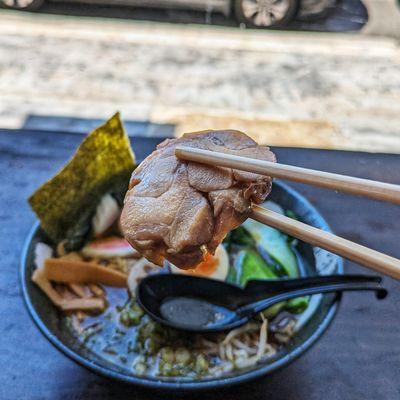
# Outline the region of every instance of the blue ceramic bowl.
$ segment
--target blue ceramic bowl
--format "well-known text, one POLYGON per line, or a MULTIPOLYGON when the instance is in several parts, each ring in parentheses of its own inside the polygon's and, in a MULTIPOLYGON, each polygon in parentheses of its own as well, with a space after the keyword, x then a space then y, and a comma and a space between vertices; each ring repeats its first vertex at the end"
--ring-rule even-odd
MULTIPOLYGON (((340 300, 340 295, 320 295, 314 296, 309 307, 299 320, 296 335, 274 358, 258 364, 250 368, 232 372, 222 377, 212 378, 197 381, 175 378, 151 378, 136 376, 129 370, 116 365, 94 353, 75 339, 70 330, 66 329, 60 313, 36 285, 30 280, 35 266, 33 262, 35 243, 47 240, 38 223, 31 231, 26 241, 21 260, 21 281, 23 296, 29 312, 33 320, 45 337, 57 348, 67 356, 81 365, 97 373, 110 378, 155 389, 191 390, 210 389, 242 383, 268 374, 291 363, 313 345, 324 333, 333 319, 338 308, 340 300)), ((315 208, 303 197, 295 191, 282 183, 275 182, 270 198, 284 208, 291 210, 304 222, 315 227, 330 231, 328 224, 315 208)), ((342 259, 325 251, 300 242, 297 248, 303 260, 303 275, 343 273, 343 264, 342 259)))

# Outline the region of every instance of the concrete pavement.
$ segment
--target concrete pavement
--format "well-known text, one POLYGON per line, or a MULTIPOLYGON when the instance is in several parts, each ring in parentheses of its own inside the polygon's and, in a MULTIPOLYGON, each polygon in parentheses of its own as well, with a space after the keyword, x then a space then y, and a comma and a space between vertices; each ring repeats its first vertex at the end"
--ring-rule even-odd
POLYGON ((67 115, 82 117, 105 118, 120 109, 124 118, 178 124, 178 132, 223 127, 243 129, 264 143, 286 145, 393 152, 400 152, 400 49, 396 40, 363 36, 240 30, 232 28, 175 25, 132 21, 54 16, 12 12, 0 10, 0 126, 19 127, 28 114, 67 115))

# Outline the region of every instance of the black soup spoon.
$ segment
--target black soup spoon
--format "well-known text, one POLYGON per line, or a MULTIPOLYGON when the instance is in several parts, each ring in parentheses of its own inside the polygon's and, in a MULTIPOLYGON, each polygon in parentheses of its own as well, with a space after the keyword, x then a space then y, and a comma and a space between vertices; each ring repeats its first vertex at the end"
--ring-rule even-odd
POLYGON ((375 291, 377 298, 382 299, 387 296, 387 290, 380 285, 382 279, 377 276, 349 275, 338 275, 322 276, 292 279, 268 280, 250 280, 244 288, 216 280, 190 276, 182 274, 156 274, 144 278, 136 289, 137 300, 142 309, 155 320, 160 323, 176 329, 201 333, 222 331, 232 329, 245 324, 259 312, 279 302, 297 297, 321 293, 349 291, 375 291))

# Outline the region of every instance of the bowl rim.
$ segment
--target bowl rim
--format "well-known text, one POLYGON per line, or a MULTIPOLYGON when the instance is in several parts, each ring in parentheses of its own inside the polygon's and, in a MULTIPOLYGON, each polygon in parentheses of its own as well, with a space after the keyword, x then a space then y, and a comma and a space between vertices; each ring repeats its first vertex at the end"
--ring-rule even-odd
MULTIPOLYGON (((134 376, 106 368, 80 355, 63 343, 51 331, 39 316, 30 298, 27 284, 28 256, 31 243, 40 226, 38 219, 33 225, 24 243, 20 263, 20 281, 24 302, 30 316, 39 330, 50 343, 70 359, 89 370, 99 375, 119 381, 151 389, 162 390, 177 390, 188 391, 214 389, 235 385, 259 378, 278 370, 300 357, 318 341, 331 324, 338 310, 342 295, 337 295, 330 306, 324 318, 306 341, 280 358, 270 363, 263 365, 256 369, 245 371, 234 376, 213 378, 202 381, 174 381, 158 380, 154 378, 134 376)), ((331 228, 319 212, 308 200, 295 190, 283 183, 274 181, 274 185, 278 186, 302 203, 317 219, 322 228, 328 232, 332 232, 331 228)), ((337 256, 337 272, 343 275, 343 259, 337 256)))

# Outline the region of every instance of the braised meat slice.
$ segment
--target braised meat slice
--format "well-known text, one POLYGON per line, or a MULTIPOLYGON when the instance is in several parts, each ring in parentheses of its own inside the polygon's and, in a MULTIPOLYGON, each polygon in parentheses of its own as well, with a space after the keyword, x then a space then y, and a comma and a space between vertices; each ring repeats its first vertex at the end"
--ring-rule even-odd
POLYGON ((208 166, 193 162, 185 162, 177 159, 174 153, 177 145, 182 145, 276 162, 275 155, 265 146, 260 146, 253 140, 242 132, 231 130, 223 131, 205 131, 185 134, 180 138, 166 140, 133 171, 121 218, 121 224, 124 235, 131 245, 140 252, 149 260, 159 265, 168 260, 180 268, 191 268, 201 262, 207 252, 213 253, 229 231, 239 226, 248 216, 252 202, 259 204, 264 201, 271 189, 272 178, 227 168, 208 166))

